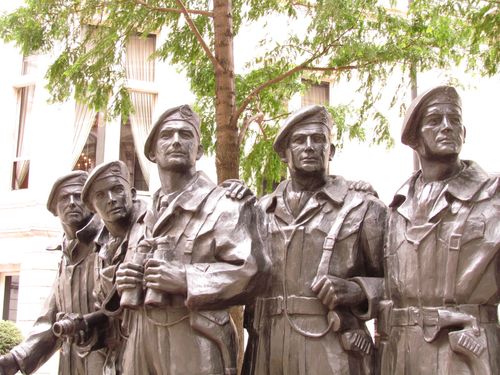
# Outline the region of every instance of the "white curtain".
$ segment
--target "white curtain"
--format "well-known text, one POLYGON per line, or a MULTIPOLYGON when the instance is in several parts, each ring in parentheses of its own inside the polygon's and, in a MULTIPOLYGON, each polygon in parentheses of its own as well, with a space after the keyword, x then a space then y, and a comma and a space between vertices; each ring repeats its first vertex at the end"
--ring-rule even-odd
POLYGON ((76 104, 75 113, 74 132, 71 155, 71 169, 75 166, 78 160, 85 145, 95 120, 96 115, 96 111, 88 107, 87 105, 77 102, 76 104))
POLYGON ((35 87, 33 84, 22 88, 19 91, 19 122, 17 143, 15 167, 15 175, 14 188, 19 189, 24 183, 29 171, 29 161, 27 153, 27 143, 26 134, 29 133, 28 129, 31 122, 31 116, 35 87))
POLYGON ((152 127, 153 109, 155 108, 156 98, 155 94, 131 91, 130 94, 135 110, 130 117, 130 122, 136 153, 138 157, 142 172, 147 184, 149 185, 150 175, 149 171, 150 171, 151 162, 145 157, 143 150, 146 139, 152 127))
POLYGON ((154 76, 155 70, 155 60, 149 57, 155 52, 155 36, 152 35, 147 37, 135 36, 131 36, 127 43, 126 64, 126 75, 128 79, 131 79, 141 81, 153 82, 155 78, 154 76))
MULTIPOLYGON (((131 114, 130 119, 131 127, 136 154, 138 158, 142 173, 148 185, 150 178, 150 169, 151 163, 145 156, 143 150, 145 141, 152 127, 153 113, 156 102, 156 94, 137 90, 130 90, 130 94, 134 109, 134 113, 131 114)), ((147 37, 133 36, 128 40, 126 59, 126 74, 128 79, 149 82, 154 82, 155 62, 150 57, 155 51, 155 36, 149 36, 147 37)))

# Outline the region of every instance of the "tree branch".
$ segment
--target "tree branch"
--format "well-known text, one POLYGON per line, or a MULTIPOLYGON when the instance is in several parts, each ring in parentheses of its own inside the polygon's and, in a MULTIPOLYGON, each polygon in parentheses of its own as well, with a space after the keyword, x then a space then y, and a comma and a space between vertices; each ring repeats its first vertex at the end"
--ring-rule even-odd
POLYGON ((246 116, 244 120, 238 136, 238 144, 241 146, 242 143, 245 135, 251 123, 255 121, 256 122, 261 126, 261 122, 263 121, 264 113, 260 112, 249 118, 247 117, 246 116))
POLYGON ((234 114, 231 121, 235 121, 239 118, 253 98, 266 88, 285 79, 290 76, 302 70, 332 71, 335 70, 339 71, 350 70, 360 68, 355 66, 351 66, 331 68, 310 67, 306 66, 316 59, 320 57, 325 55, 330 49, 334 47, 337 42, 347 33, 353 29, 346 30, 340 35, 337 38, 334 42, 324 47, 322 51, 314 55, 310 58, 301 64, 278 76, 264 83, 257 87, 246 97, 242 103, 237 109, 234 114))
POLYGON ((273 121, 277 121, 276 120, 288 117, 291 113, 292 112, 288 112, 281 114, 272 118, 264 119, 263 119, 262 123, 273 121))
MULTIPOLYGON (((183 9, 159 7, 153 6, 141 0, 132 0, 138 5, 140 5, 152 10, 165 13, 177 13, 182 14, 184 13, 183 9)), ((186 9, 187 13, 192 14, 205 15, 203 16, 213 17, 213 12, 200 10, 186 9)))
POLYGON ((342 71, 359 69, 362 66, 354 65, 346 65, 348 66, 334 67, 322 67, 312 66, 304 67, 303 70, 314 71, 321 71, 325 72, 332 71, 342 71))
POLYGON ((204 40, 202 36, 190 16, 188 11, 181 0, 175 0, 181 8, 185 18, 190 28, 193 33, 208 57, 214 66, 215 69, 223 69, 219 63, 210 49, 204 40))
POLYGON ((317 8, 316 7, 316 6, 307 2, 308 1, 303 2, 299 1, 291 1, 288 3, 292 6, 297 7, 301 7, 305 8, 309 10, 317 8))
POLYGON ((238 119, 243 112, 251 101, 263 90, 268 87, 283 80, 296 73, 304 69, 304 68, 310 61, 309 59, 303 63, 293 68, 282 74, 277 76, 272 79, 265 82, 257 87, 243 100, 242 104, 238 107, 233 116, 233 121, 238 119))
POLYGON ((305 69, 311 62, 327 53, 331 46, 326 46, 322 51, 314 55, 302 63, 287 71, 263 83, 257 87, 245 98, 240 106, 236 110, 233 116, 231 121, 236 121, 241 115, 251 101, 263 90, 270 86, 283 80, 300 71, 305 69))

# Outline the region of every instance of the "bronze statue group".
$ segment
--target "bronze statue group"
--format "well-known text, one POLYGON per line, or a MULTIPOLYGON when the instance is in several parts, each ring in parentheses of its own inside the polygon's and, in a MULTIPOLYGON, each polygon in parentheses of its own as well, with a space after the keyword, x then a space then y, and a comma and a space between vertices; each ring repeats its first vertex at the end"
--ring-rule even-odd
POLYGON ((32 373, 60 349, 60 375, 237 375, 238 336, 228 308, 245 304, 245 326, 249 334, 242 371, 244 375, 495 375, 500 373, 500 330, 497 313, 500 291, 500 181, 473 162, 458 158, 465 138, 460 97, 452 86, 439 86, 421 94, 411 105, 404 120, 401 141, 417 152, 421 168, 402 185, 387 208, 367 184, 351 182, 327 172, 336 148, 330 143, 333 121, 324 106, 303 107, 286 119, 274 141, 274 149, 288 168, 290 178, 280 183, 274 192, 257 200, 248 188, 236 180, 217 186, 201 171, 196 171, 196 162, 202 155, 199 118, 187 104, 169 109, 155 122, 143 149, 146 157, 156 165, 162 187, 154 194, 149 207, 136 197, 126 165, 119 160, 99 165, 90 174, 75 170, 54 182, 46 207, 60 219, 64 232, 59 248, 63 252, 52 291, 29 336, 0 359, 1 374, 32 373), (376 318, 375 341, 364 323, 376 318))

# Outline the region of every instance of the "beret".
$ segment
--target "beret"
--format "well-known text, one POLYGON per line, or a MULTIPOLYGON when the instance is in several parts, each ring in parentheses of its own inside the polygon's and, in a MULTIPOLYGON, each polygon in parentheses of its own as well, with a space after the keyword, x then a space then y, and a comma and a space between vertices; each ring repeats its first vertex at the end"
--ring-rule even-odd
POLYGON ((56 207, 57 203, 55 199, 60 188, 64 186, 78 185, 83 187, 88 176, 88 174, 86 171, 76 170, 66 175, 59 177, 54 183, 48 197, 47 204, 47 209, 55 216, 57 216, 56 207))
POLYGON ((285 157, 285 153, 288 143, 288 136, 293 128, 299 125, 318 124, 324 125, 330 132, 332 128, 332 120, 330 114, 324 106, 318 105, 310 105, 312 106, 307 106, 300 109, 291 114, 286 120, 278 132, 273 145, 274 149, 282 159, 285 157))
POLYGON ((454 104, 461 107, 461 101, 455 87, 443 85, 427 90, 415 98, 412 102, 405 115, 403 123, 401 138, 402 143, 411 147, 415 145, 419 123, 421 118, 422 109, 431 104, 454 104))
POLYGON ((144 154, 149 160, 153 162, 150 158, 149 154, 151 147, 159 127, 163 124, 170 121, 182 121, 192 126, 197 134, 198 138, 200 138, 200 120, 199 116, 195 113, 189 105, 181 105, 166 110, 158 119, 154 124, 146 140, 144 147, 144 154))
POLYGON ((111 162, 103 163, 95 167, 90 174, 87 179, 83 187, 81 195, 81 200, 87 207, 91 207, 90 200, 90 193, 93 183, 99 180, 110 177, 117 177, 122 179, 130 185, 130 174, 128 169, 125 163, 121 160, 117 160, 111 162))

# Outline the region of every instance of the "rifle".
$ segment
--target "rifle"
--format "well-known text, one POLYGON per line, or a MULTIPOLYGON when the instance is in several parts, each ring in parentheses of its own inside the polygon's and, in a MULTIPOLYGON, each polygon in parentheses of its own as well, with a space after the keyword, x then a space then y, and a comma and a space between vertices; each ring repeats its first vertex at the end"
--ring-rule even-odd
POLYGON ((56 337, 66 339, 76 339, 79 344, 84 343, 91 332, 95 329, 103 327, 108 321, 108 316, 101 311, 97 311, 83 315, 75 313, 66 314, 62 313, 60 317, 52 326, 52 331, 56 337))

